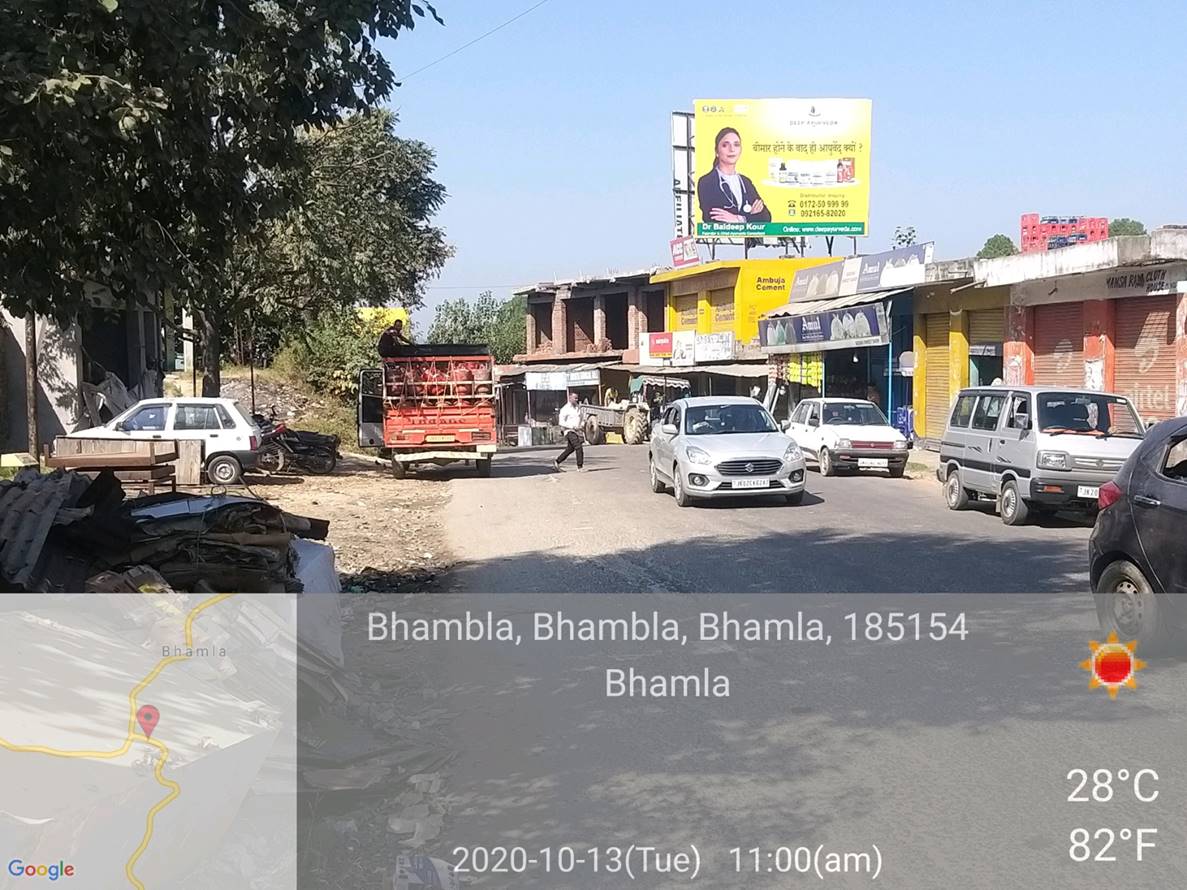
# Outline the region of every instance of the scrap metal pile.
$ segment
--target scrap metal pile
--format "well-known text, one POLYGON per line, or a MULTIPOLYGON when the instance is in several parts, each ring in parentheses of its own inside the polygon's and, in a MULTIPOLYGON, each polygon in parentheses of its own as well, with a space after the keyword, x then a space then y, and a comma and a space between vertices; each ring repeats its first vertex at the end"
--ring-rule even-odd
POLYGON ((248 497, 169 494, 126 500, 120 483, 109 470, 93 478, 60 470, 44 476, 35 468, 25 468, 11 481, 0 482, 0 589, 39 591, 78 591, 86 589, 123 589, 111 577, 138 567, 149 567, 173 589, 181 591, 298 592, 303 589, 298 577, 299 539, 325 540, 329 522, 289 514, 264 501, 248 497))

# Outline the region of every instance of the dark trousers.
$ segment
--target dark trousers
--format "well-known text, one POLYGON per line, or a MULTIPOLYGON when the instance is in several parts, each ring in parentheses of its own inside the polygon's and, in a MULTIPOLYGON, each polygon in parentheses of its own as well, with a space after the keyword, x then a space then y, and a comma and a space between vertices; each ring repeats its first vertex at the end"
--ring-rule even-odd
POLYGON ((556 460, 557 464, 564 462, 568 458, 570 454, 576 453, 576 463, 578 468, 582 468, 584 459, 583 452, 583 440, 581 435, 574 431, 568 431, 565 433, 566 443, 566 447, 556 460))

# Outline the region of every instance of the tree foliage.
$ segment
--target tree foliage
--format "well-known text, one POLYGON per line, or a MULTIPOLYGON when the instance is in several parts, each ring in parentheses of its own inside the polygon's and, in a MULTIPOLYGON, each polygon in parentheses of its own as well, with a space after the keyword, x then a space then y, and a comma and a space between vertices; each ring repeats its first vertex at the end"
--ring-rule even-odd
POLYGON ((95 288, 108 290, 118 299, 145 302, 169 290, 196 311, 206 331, 208 375, 214 362, 214 389, 233 257, 243 235, 254 232, 289 205, 284 173, 301 163, 300 132, 334 125, 345 112, 371 110, 392 90, 393 73, 376 45, 379 38, 394 38, 433 9, 408 0, 303 0, 298 4, 263 0, 0 0, 5 36, 0 57, 0 292, 5 306, 22 315, 31 310, 65 319, 74 315, 95 288))
POLYGON ((327 311, 344 311, 356 305, 417 307, 422 302, 422 282, 439 270, 451 253, 442 231, 429 223, 445 197, 444 188, 430 177, 436 164, 432 150, 422 143, 400 138, 394 135, 395 115, 385 110, 367 115, 351 117, 335 127, 310 133, 299 142, 305 157, 301 166, 289 174, 290 192, 299 199, 285 214, 264 224, 261 232, 244 235, 231 263, 231 292, 228 309, 235 318, 248 318, 258 346, 267 352, 284 339, 301 334, 307 319, 327 311))
POLYGON ((914 226, 896 226, 893 237, 892 245, 895 249, 914 245, 916 242, 916 230, 914 226))
POLYGON ((988 238, 983 246, 976 255, 978 259, 987 259, 1014 255, 1019 252, 1015 244, 1007 235, 999 233, 988 238))
POLYGON ((484 343, 490 346, 496 362, 507 363, 516 355, 525 352, 527 297, 519 296, 503 301, 496 300, 488 290, 472 302, 464 298, 444 301, 437 306, 428 334, 428 341, 432 343, 484 343))
POLYGON ((1136 235, 1143 235, 1147 233, 1145 226, 1140 222, 1131 218, 1119 218, 1109 221, 1108 232, 1109 237, 1127 236, 1136 235))

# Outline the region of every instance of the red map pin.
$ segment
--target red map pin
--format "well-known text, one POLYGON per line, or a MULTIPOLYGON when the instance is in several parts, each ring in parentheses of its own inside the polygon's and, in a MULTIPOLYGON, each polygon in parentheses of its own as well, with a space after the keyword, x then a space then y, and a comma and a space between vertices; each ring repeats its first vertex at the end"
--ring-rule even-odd
POLYGON ((150 705, 142 705, 137 712, 137 719, 142 730, 146 738, 150 738, 158 723, 160 718, 160 714, 157 707, 150 705))

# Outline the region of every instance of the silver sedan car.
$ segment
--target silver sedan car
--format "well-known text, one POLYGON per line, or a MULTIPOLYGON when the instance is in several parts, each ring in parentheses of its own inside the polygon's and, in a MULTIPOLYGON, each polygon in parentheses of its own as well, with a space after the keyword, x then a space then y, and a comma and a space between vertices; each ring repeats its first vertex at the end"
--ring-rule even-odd
POLYGON ((668 405, 654 425, 650 440, 650 483, 653 492, 661 493, 671 486, 678 506, 687 506, 695 500, 723 497, 782 495, 791 505, 801 503, 805 488, 805 461, 798 444, 782 431, 766 409, 754 399, 742 397, 709 397, 682 398, 668 405))

